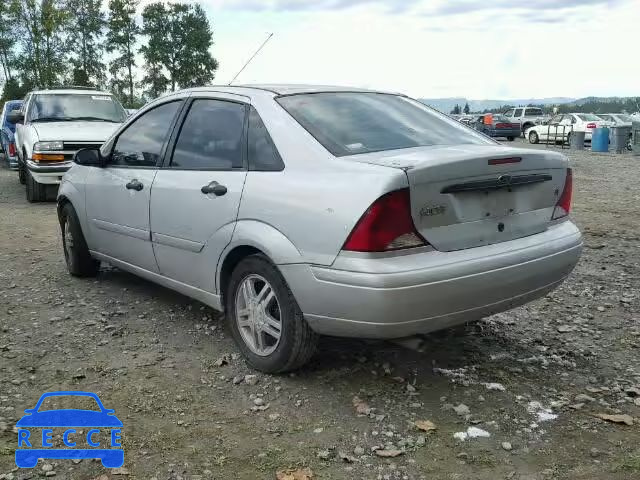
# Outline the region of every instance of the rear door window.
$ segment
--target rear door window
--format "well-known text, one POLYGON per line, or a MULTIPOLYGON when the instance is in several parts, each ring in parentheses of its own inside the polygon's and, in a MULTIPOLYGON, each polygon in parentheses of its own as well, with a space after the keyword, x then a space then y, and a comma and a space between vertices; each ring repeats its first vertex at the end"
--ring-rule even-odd
POLYGON ((543 115, 543 111, 539 108, 528 108, 527 107, 525 116, 541 116, 543 115))
POLYGON ((227 170, 243 168, 243 145, 245 114, 245 104, 213 99, 195 99, 191 105, 176 142, 170 165, 173 168, 201 170, 227 170))
POLYGON ((521 117, 523 113, 523 109, 516 109, 515 112, 515 117, 521 117))

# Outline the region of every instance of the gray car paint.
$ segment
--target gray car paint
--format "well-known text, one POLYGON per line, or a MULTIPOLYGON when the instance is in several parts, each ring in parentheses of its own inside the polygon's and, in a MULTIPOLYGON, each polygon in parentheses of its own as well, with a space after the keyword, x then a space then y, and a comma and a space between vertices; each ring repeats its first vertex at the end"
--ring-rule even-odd
POLYGON ((502 311, 541 296, 556 287, 569 274, 579 259, 582 243, 580 233, 570 220, 549 221, 568 163, 561 154, 512 149, 487 140, 487 146, 438 146, 335 158, 273 100, 278 94, 314 91, 345 91, 336 87, 273 86, 196 88, 159 98, 135 113, 101 148, 107 155, 119 131, 159 103, 195 94, 210 98, 236 98, 257 108, 286 166, 281 172, 234 172, 147 170, 145 180, 151 183, 148 198, 122 188, 139 172, 121 172, 119 179, 105 168, 74 165, 65 176, 59 191, 59 201, 70 201, 76 209, 91 252, 97 258, 221 309, 220 273, 226 257, 236 248, 250 246, 261 250, 278 266, 311 326, 322 334, 389 338, 430 331, 502 311), (530 232, 508 230, 503 238, 488 235, 499 219, 468 220, 452 203, 449 210, 453 217, 439 219, 441 224, 422 225, 418 214, 423 202, 428 204, 435 189, 453 180, 492 177, 499 173, 519 171, 555 171, 553 182, 527 197, 522 227, 535 225, 530 232), (414 223, 434 245, 405 251, 365 254, 341 251, 343 243, 367 208, 384 193, 410 186, 414 223), (201 194, 199 188, 213 180, 226 182, 231 192, 224 203, 201 194), (524 162, 487 170, 486 159, 522 156, 524 162), (145 226, 137 221, 147 200, 148 237, 138 235, 145 226), (111 180, 99 186, 106 174, 111 180), (416 185, 435 184, 425 189, 416 185))

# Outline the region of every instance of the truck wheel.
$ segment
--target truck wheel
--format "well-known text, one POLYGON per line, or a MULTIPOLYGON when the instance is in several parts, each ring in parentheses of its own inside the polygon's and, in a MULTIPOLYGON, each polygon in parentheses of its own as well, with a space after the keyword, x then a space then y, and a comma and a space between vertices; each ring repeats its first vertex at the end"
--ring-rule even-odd
POLYGON ((27 199, 30 203, 46 201, 47 186, 39 183, 34 180, 31 174, 27 170, 26 177, 26 193, 27 199))
POLYGON ((19 162, 18 171, 18 175, 20 184, 25 185, 26 183, 26 174, 25 167, 21 164, 19 162))
POLYGON ((225 296, 225 316, 227 324, 236 343, 249 364, 258 370, 269 373, 278 373, 293 370, 305 364, 314 354, 319 337, 308 325, 292 293, 278 269, 264 255, 251 255, 242 260, 233 271, 225 296))
POLYGON ((71 203, 66 203, 62 209, 60 215, 60 222, 64 254, 68 271, 71 275, 79 277, 87 277, 96 276, 99 270, 100 262, 92 258, 87 245, 75 210, 71 203))

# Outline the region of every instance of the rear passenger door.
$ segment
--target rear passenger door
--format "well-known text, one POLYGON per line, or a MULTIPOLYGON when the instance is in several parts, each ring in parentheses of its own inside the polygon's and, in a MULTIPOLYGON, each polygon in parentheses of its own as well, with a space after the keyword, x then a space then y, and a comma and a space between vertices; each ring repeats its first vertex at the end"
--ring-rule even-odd
POLYGON ((175 130, 161 169, 157 172, 151 193, 150 216, 153 248, 161 274, 180 282, 210 292, 215 292, 215 275, 217 263, 221 253, 231 240, 247 172, 246 151, 246 131, 249 106, 245 97, 228 94, 210 94, 200 97, 191 97, 175 130))

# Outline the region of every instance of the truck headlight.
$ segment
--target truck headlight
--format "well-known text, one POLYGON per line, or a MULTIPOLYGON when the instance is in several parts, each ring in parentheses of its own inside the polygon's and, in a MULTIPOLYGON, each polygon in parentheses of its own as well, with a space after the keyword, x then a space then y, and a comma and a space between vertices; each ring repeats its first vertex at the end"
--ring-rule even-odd
POLYGON ((34 145, 34 151, 38 151, 40 152, 44 151, 63 150, 63 141, 43 141, 41 142, 36 142, 34 145))

